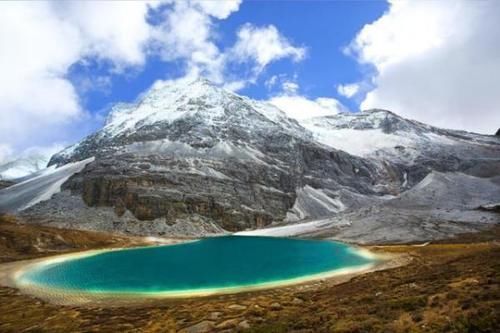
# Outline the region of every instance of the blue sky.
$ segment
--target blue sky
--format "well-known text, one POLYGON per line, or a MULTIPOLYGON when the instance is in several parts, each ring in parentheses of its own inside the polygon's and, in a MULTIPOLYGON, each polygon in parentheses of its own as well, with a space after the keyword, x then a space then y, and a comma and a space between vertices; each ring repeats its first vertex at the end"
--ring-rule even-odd
MULTIPOLYGON (((313 1, 313 3, 306 1, 281 2, 277 1, 262 2, 252 1, 243 4, 240 10, 221 25, 221 29, 235 30, 240 25, 247 21, 251 21, 258 25, 274 24, 281 32, 296 44, 307 46, 307 57, 298 64, 292 64, 286 60, 280 61, 270 66, 257 85, 243 89, 242 93, 258 98, 265 99, 269 93, 261 83, 273 75, 286 74, 297 74, 298 80, 303 92, 310 97, 331 96, 339 97, 335 87, 346 82, 355 82, 362 79, 362 72, 355 59, 344 54, 342 50, 346 47, 365 24, 372 22, 379 18, 388 7, 385 1, 360 2, 356 1, 313 1)), ((350 104, 352 110, 356 110, 358 106, 345 99, 345 104, 350 104)))
POLYGON ((297 119, 372 108, 385 108, 405 117, 441 127, 473 131, 488 134, 496 132, 500 124, 500 45, 496 39, 500 29, 500 1, 490 0, 475 2, 464 0, 420 1, 276 1, 210 0, 152 0, 148 1, 75 1, 0 2, 0 163, 13 159, 33 149, 53 151, 75 142, 101 127, 109 109, 115 102, 132 102, 158 80, 192 79, 201 75, 223 87, 254 98, 270 102, 297 119))

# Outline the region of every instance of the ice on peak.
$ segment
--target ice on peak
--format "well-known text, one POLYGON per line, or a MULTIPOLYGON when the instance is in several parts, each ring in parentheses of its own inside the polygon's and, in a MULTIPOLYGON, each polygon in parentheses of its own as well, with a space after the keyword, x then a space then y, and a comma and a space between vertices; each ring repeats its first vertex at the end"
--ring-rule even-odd
POLYGON ((189 82, 168 82, 170 81, 156 83, 153 87, 143 94, 137 102, 132 104, 125 104, 121 103, 114 106, 108 116, 104 129, 106 133, 113 135, 135 130, 139 126, 152 124, 159 121, 167 122, 171 122, 187 114, 196 112, 203 108, 212 109, 209 111, 214 111, 218 105, 227 104, 231 97, 228 93, 217 87, 205 79, 199 79, 189 82))
POLYGON ((302 125, 308 129, 313 133, 316 140, 328 146, 345 151, 353 155, 368 157, 378 153, 382 150, 389 152, 391 154, 402 155, 394 151, 397 147, 407 147, 406 151, 405 158, 410 160, 414 158, 413 150, 425 143, 430 142, 434 142, 442 137, 438 135, 432 135, 432 128, 423 124, 413 121, 405 119, 389 111, 380 109, 372 109, 361 112, 353 113, 340 113, 335 115, 322 117, 313 118, 302 122, 302 125))
POLYGON ((247 97, 240 96, 217 85, 204 78, 198 78, 192 81, 167 81, 155 83, 135 104, 125 104, 121 103, 114 106, 109 114, 102 134, 112 136, 120 134, 132 133, 143 126, 150 125, 160 122, 165 123, 170 123, 187 116, 197 115, 205 119, 207 123, 211 123, 215 120, 221 120, 226 118, 230 115, 235 114, 239 117, 244 117, 243 111, 258 113, 273 122, 299 132, 305 131, 299 124, 287 117, 285 113, 273 106, 264 102, 253 100, 247 97))

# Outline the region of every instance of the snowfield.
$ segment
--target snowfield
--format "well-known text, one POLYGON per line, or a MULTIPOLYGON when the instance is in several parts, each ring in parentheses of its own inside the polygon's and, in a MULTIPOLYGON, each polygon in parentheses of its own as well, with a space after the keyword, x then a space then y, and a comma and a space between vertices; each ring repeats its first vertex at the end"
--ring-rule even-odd
MULTIPOLYGON (((235 235, 244 236, 257 236, 280 237, 290 237, 302 235, 317 232, 335 226, 340 226, 341 224, 336 224, 332 219, 328 218, 326 219, 314 220, 312 221, 297 223, 289 225, 273 227, 255 230, 245 231, 235 233, 235 235)), ((341 223, 344 225, 349 225, 346 223, 341 223)))
POLYGON ((51 166, 39 172, 35 176, 0 191, 0 212, 14 212, 23 210, 32 206, 42 201, 48 200, 56 193, 60 192, 61 185, 69 179, 73 175, 81 171, 86 165, 94 160, 94 157, 78 162, 70 163, 58 168, 51 166))

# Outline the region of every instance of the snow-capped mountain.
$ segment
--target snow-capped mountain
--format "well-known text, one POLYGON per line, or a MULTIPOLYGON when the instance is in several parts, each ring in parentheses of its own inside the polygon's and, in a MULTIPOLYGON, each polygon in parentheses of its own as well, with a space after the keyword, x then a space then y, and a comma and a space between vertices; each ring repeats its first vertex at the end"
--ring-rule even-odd
MULTIPOLYGON (((397 149, 404 147, 415 150, 426 143, 433 144, 440 140, 450 142, 446 136, 440 137, 434 132, 432 127, 412 121, 404 119, 388 111, 374 109, 376 110, 369 110, 359 113, 340 113, 335 115, 311 118, 302 121, 302 125, 314 133, 315 137, 319 142, 337 149, 343 150, 351 154, 364 157, 376 156, 378 152, 390 153, 390 149, 397 149)), ((399 154, 399 150, 396 155, 403 158, 412 156, 408 154, 399 154)))
POLYGON ((295 121, 287 117, 285 113, 269 104, 252 100, 217 87, 203 78, 190 83, 167 83, 153 87, 137 104, 118 104, 111 111, 102 130, 79 143, 64 150, 53 157, 50 164, 63 163, 76 158, 80 159, 84 155, 93 155, 111 151, 118 152, 137 151, 136 143, 149 143, 140 147, 141 153, 151 149, 168 149, 173 145, 175 150, 198 148, 213 149, 217 152, 233 154, 237 151, 249 156, 255 154, 251 147, 264 144, 264 138, 273 133, 305 139, 309 134, 295 121), (186 143, 189 147, 181 147, 186 143))
POLYGON ((238 95, 220 88, 205 80, 198 80, 189 83, 167 84, 153 88, 134 104, 115 106, 101 130, 52 157, 49 165, 60 165, 93 157, 97 159, 64 185, 74 194, 82 197, 86 205, 94 207, 112 207, 116 213, 112 219, 137 234, 147 227, 162 232, 183 232, 194 225, 205 230, 236 230, 259 227, 284 219, 291 221, 339 211, 360 203, 366 195, 382 196, 398 190, 403 178, 394 170, 321 144, 313 139, 313 134, 274 106, 238 95), (159 219, 166 221, 161 223, 148 222, 159 219))
POLYGON ((300 123, 312 132, 315 139, 323 144, 333 148, 345 151, 353 155, 386 162, 396 165, 405 170, 405 176, 408 180, 408 185, 415 184, 425 177, 431 170, 444 171, 460 171, 483 177, 492 176, 498 174, 498 160, 500 156, 498 137, 481 135, 462 131, 449 130, 438 128, 412 120, 405 119, 387 110, 372 109, 358 113, 340 113, 336 115, 320 117, 305 120, 300 123))
POLYGON ((451 149, 453 145, 459 146, 463 144, 478 145, 497 147, 498 139, 494 137, 475 134, 462 131, 447 130, 427 125, 416 121, 405 119, 387 110, 374 109, 356 113, 340 113, 335 115, 311 118, 300 123, 314 134, 315 139, 324 144, 350 153, 354 155, 365 157, 380 157, 385 154, 387 158, 392 158, 411 163, 422 154, 424 150, 436 149, 438 147, 446 146, 451 149))
POLYGON ((472 177, 490 177, 498 175, 500 166, 500 140, 495 137, 440 129, 402 118, 388 111, 374 110, 356 114, 347 113, 297 122, 275 107, 222 89, 202 79, 186 83, 165 83, 154 87, 133 104, 118 104, 111 111, 102 129, 52 157, 48 165, 59 166, 91 158, 96 158, 62 185, 63 191, 23 212, 59 226, 153 235, 195 235, 260 228, 276 223, 288 223, 316 218, 324 218, 397 199, 404 192, 423 180, 432 171, 465 173, 472 177))

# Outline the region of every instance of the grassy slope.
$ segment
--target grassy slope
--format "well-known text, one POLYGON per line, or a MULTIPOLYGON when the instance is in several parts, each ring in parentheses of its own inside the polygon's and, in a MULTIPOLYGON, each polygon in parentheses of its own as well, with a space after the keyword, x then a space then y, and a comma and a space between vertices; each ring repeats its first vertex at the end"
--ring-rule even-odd
MULTIPOLYGON (((250 332, 500 332, 500 246, 498 242, 500 235, 500 226, 487 232, 462 236, 457 239, 423 247, 405 246, 391 246, 373 249, 397 253, 409 253, 414 259, 410 265, 389 270, 362 275, 346 283, 334 286, 327 281, 314 283, 306 287, 300 286, 243 294, 174 301, 160 301, 146 305, 111 308, 57 306, 20 294, 15 289, 0 287, 0 332, 172 332, 204 322, 200 325, 215 331, 239 331, 243 321, 250 325, 250 332)), ((56 246, 59 251, 71 251, 81 248, 100 247, 127 243, 126 238, 112 238, 108 235, 29 226, 21 226, 0 221, 0 253, 7 251, 10 260, 51 254, 52 246, 56 246), (45 247, 34 246, 41 235, 48 239, 64 238, 64 245, 62 249, 58 241, 45 242, 45 247)))
POLYGON ((312 301, 301 309, 294 309, 276 318, 276 322, 265 324, 253 329, 253 332, 287 332, 291 331, 312 332, 498 332, 500 328, 500 292, 499 288, 500 266, 500 246, 492 244, 470 243, 468 244, 442 244, 413 249, 405 246, 384 250, 394 252, 410 252, 414 257, 414 261, 407 266, 357 277, 345 284, 317 291, 312 294, 301 296, 312 301))
POLYGON ((54 254, 97 248, 115 246, 121 246, 130 243, 130 238, 102 233, 73 230, 58 229, 54 228, 32 225, 15 224, 16 220, 12 216, 0 215, 0 263, 16 260, 36 258, 54 254))

